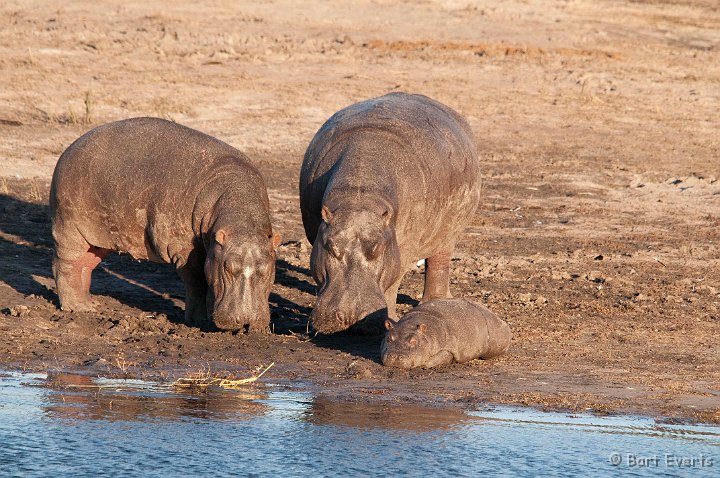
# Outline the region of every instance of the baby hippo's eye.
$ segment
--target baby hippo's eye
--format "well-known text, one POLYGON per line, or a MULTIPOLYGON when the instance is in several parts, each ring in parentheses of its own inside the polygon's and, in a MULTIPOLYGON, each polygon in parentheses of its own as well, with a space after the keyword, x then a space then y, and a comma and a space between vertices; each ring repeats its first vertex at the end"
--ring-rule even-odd
POLYGON ((410 346, 411 347, 415 347, 417 344, 417 337, 413 336, 409 339, 408 343, 410 346))

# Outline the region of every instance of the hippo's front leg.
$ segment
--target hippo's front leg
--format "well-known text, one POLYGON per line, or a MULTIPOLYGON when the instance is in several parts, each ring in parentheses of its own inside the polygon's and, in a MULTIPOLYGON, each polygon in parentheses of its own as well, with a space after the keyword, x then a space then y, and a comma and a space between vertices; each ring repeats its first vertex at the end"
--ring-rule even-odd
POLYGON ((398 320, 397 309, 397 297, 400 284, 402 280, 402 275, 397 281, 386 290, 384 294, 387 304, 387 310, 388 318, 395 322, 399 321, 398 320))
POLYGON ((196 251, 193 251, 184 265, 177 268, 178 273, 185 286, 186 291, 185 306, 185 320, 186 324, 200 327, 209 324, 206 299, 208 290, 208 285, 204 273, 203 265, 204 263, 204 255, 196 251))
POLYGON ((454 355, 450 351, 446 350, 442 350, 435 355, 429 358, 424 365, 424 368, 431 368, 439 366, 446 365, 450 364, 456 361, 454 355))
POLYGON ((425 281, 423 295, 421 303, 434 299, 445 298, 451 298, 449 287, 449 275, 450 260, 453 248, 449 250, 438 252, 426 259, 425 281))

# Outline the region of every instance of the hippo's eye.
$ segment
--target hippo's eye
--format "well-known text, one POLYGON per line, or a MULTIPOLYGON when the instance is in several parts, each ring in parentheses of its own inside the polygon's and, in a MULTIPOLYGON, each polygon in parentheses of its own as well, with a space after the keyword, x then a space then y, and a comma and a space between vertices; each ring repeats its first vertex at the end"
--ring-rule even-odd
POLYGON ((408 342, 411 347, 415 347, 417 344, 417 338, 414 336, 410 338, 408 342))
POLYGON ((366 256, 368 260, 372 260, 376 259, 381 255, 384 250, 385 243, 381 240, 376 242, 366 243, 363 248, 366 256))
POLYGON ((325 244, 326 248, 331 255, 338 259, 342 259, 342 254, 338 247, 337 246, 332 240, 328 239, 325 244))
POLYGON ((224 261, 223 266, 224 270, 229 274, 234 275, 238 274, 242 268, 242 265, 239 260, 233 258, 229 258, 224 261))

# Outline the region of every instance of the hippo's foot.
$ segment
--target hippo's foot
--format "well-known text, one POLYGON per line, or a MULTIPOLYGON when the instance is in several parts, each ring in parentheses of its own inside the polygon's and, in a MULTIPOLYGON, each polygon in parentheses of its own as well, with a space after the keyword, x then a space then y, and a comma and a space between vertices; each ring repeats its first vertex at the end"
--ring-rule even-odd
POLYGON ((92 271, 110 251, 108 250, 90 246, 86 252, 69 254, 75 258, 70 260, 60 257, 56 254, 53 259, 53 269, 56 281, 57 292, 62 310, 78 312, 94 311, 96 305, 91 297, 90 290, 92 271))
POLYGON ((208 330, 212 328, 212 321, 208 318, 206 314, 195 311, 189 312, 186 310, 184 317, 185 324, 192 327, 196 327, 204 330, 208 330))
POLYGON ((204 300, 202 301, 193 300, 191 297, 187 297, 185 309, 184 320, 187 325, 197 327, 203 329, 209 328, 211 324, 207 314, 207 309, 204 300))
POLYGON ((64 298, 61 297, 60 301, 61 305, 61 310, 65 311, 76 312, 94 312, 97 308, 97 302, 93 300, 89 297, 81 300, 64 298))

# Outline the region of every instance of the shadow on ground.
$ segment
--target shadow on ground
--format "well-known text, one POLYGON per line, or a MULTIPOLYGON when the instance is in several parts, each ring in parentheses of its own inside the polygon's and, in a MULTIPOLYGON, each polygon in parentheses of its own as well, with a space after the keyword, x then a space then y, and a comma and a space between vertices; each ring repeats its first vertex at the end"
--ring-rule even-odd
MULTIPOLYGON (((53 248, 48 205, 20 199, 9 194, 0 194, 0 257, 7 258, 0 263, 0 280, 23 296, 35 295, 59 308, 58 298, 54 291, 51 267, 53 248)), ((156 314, 164 314, 173 322, 182 324, 184 312, 179 302, 184 300, 184 287, 172 265, 135 260, 126 255, 110 254, 93 272, 91 291, 95 297, 109 297, 128 307, 156 314)), ((289 298, 273 292, 270 296, 272 328, 276 333, 306 332, 311 307, 300 305, 289 298)), ((309 271, 280 259, 277 263, 276 281, 279 285, 305 293, 314 294, 315 286, 308 281, 309 271)))

